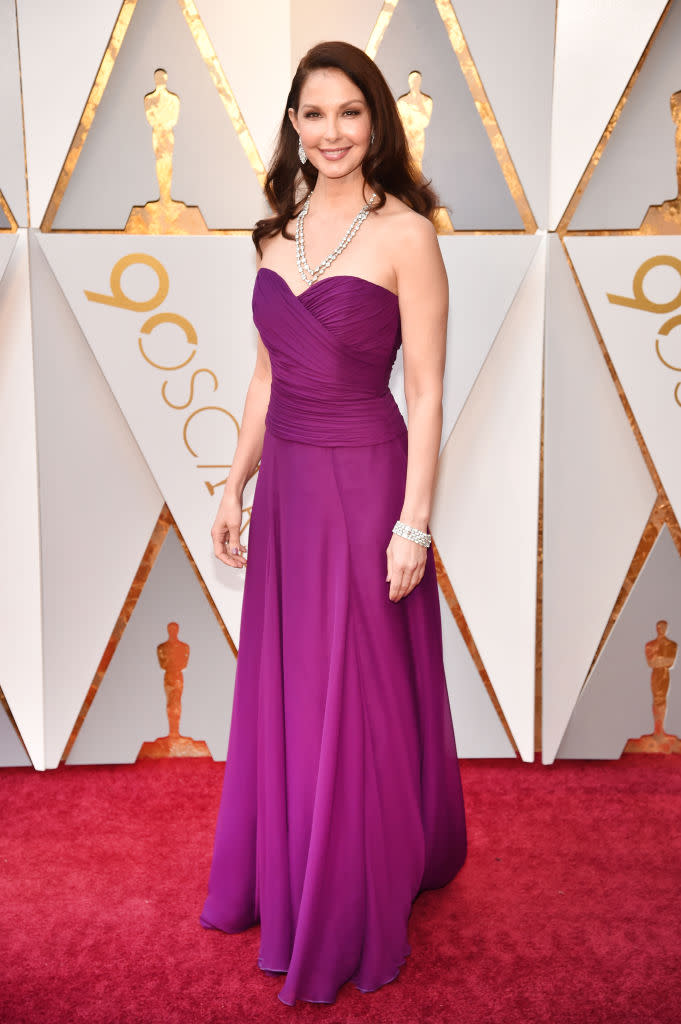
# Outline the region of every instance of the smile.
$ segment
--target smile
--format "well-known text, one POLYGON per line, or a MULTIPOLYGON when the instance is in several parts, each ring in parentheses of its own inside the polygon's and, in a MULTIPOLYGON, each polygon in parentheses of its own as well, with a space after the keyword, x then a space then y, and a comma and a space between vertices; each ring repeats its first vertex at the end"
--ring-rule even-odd
POLYGON ((333 160, 339 160, 348 152, 351 147, 344 147, 346 148, 324 149, 319 148, 321 153, 326 159, 333 160))

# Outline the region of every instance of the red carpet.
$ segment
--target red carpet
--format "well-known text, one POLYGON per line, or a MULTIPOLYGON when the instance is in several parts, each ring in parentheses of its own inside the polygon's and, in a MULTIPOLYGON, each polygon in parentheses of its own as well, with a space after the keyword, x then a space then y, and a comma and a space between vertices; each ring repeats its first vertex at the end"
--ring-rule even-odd
POLYGON ((498 1024, 680 1024, 681 1012, 681 757, 631 754, 618 761, 559 762, 549 767, 505 760, 463 760, 461 765, 469 829, 469 855, 461 874, 444 889, 418 896, 409 923, 412 953, 395 982, 367 995, 346 984, 334 1005, 283 1005, 275 996, 283 981, 258 970, 259 927, 233 937, 199 927, 224 765, 200 760, 149 761, 130 766, 67 767, 41 774, 25 768, 0 770, 0 1022, 7 1024, 143 1024, 271 1022, 301 1020, 340 1024, 498 1024))

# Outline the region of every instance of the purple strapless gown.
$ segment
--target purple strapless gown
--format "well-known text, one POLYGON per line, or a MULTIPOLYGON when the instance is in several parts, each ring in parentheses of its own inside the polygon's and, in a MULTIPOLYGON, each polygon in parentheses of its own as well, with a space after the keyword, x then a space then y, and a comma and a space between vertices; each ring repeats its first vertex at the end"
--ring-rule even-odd
POLYGON ((386 580, 386 549, 403 503, 407 458, 407 430, 387 383, 401 340, 398 300, 391 291, 356 276, 326 276, 297 296, 276 272, 263 268, 258 272, 253 297, 254 320, 271 358, 272 383, 261 462, 252 511, 231 729, 207 896, 200 924, 234 934, 261 923, 258 966, 269 973, 287 972, 278 999, 332 1003, 345 981, 369 992, 394 979, 411 951, 406 932, 412 903, 421 890, 442 887, 454 877, 466 859, 466 824, 458 761, 443 664, 441 623, 433 552, 428 548, 425 576, 410 594, 394 604, 386 580))

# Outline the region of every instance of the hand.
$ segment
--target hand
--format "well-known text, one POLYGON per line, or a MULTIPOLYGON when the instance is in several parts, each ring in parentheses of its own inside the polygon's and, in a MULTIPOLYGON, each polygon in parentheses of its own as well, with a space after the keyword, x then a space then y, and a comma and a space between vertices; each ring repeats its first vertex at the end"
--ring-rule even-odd
POLYGON ((389 599, 395 602, 407 595, 421 580, 425 572, 427 549, 420 544, 393 533, 386 552, 387 556, 387 572, 386 581, 390 582, 389 599))
POLYGON ((240 532, 243 512, 241 499, 230 492, 225 491, 214 523, 211 532, 215 556, 226 565, 242 568, 247 564, 242 553, 247 551, 247 547, 240 543, 240 532))

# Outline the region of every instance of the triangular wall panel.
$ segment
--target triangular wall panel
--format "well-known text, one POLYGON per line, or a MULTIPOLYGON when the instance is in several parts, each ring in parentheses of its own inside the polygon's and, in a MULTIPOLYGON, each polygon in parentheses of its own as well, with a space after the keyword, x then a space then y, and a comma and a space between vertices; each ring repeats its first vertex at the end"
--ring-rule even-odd
MULTIPOLYGON (((500 237, 479 235, 475 236, 441 236, 439 240, 450 284, 450 307, 443 395, 443 423, 440 450, 444 448, 507 313, 540 243, 541 236, 519 235, 500 237)), ((404 389, 403 353, 400 347, 394 366, 390 384, 399 407, 406 421, 407 411, 404 389)))
POLYGON ((45 768, 42 621, 40 574, 40 523, 39 519, 33 359, 31 327, 29 263, 27 231, 20 228, 11 258, 0 283, 0 463, 9 486, 0 487, 0 536, 2 540, 2 572, 0 580, 0 648, 2 652, 0 684, 34 766, 39 769, 45 768))
POLYGON ((541 405, 542 357, 546 241, 544 237, 455 428, 441 456, 431 526, 442 560, 523 760, 534 759, 534 702, 537 532, 541 405))
POLYGON ((99 763, 129 763, 136 759, 144 743, 149 743, 169 733, 163 670, 159 664, 158 645, 169 641, 168 624, 174 622, 179 626, 177 640, 189 646, 181 697, 180 734, 196 741, 206 741, 213 758, 224 760, 227 750, 236 661, 174 530, 170 529, 141 594, 67 759, 68 764, 99 763))
POLYGON ((551 764, 656 497, 656 491, 605 362, 559 239, 553 235, 549 241, 545 349, 543 588, 542 599, 542 758, 551 764))
MULTIPOLYGON (((27 205, 25 171, 22 105, 16 10, 14 0, 5 0, 0 5, 0 191, 19 225, 27 226, 27 205)), ((6 227, 6 216, 0 206, 0 228, 6 227)))
POLYGON ((443 655, 458 757, 462 758, 475 757, 514 757, 515 753, 455 620, 442 592, 438 588, 443 640, 443 655))
POLYGON ((40 499, 45 708, 45 748, 48 768, 56 766, 97 668, 164 501, 33 233, 30 241, 36 405, 40 499))
POLYGON ((550 207, 550 228, 555 228, 573 194, 627 83, 666 5, 666 0, 620 0, 616 3, 595 3, 591 0, 571 0, 570 4, 558 2, 557 14, 552 120, 550 207))
MULTIPOLYGON (((668 638, 681 643, 681 560, 666 526, 658 538, 604 646, 579 698, 557 753, 560 758, 619 758, 628 740, 652 732, 653 722, 652 711, 651 670, 646 661, 645 644, 656 637, 656 624, 660 619, 668 622, 668 638)), ((669 712, 665 724, 665 731, 681 736, 681 702, 678 697, 681 684, 681 662, 677 653, 676 664, 670 672, 669 712)))
POLYGON ((40 4, 38 15, 35 0, 16 0, 20 43, 23 102, 26 125, 26 156, 32 225, 40 225, 70 145, 121 7, 121 0, 99 0, 95 3, 84 3, 80 0, 61 0, 57 3, 40 4), (51 101, 58 82, 59 103, 51 101))
POLYGON ((539 228, 548 228, 549 169, 555 16, 555 3, 532 0, 516 0, 512 3, 500 3, 496 0, 454 0, 454 8, 472 56, 539 228))

